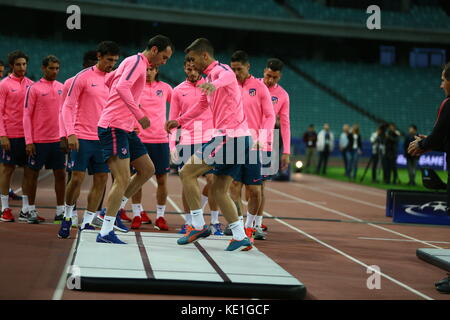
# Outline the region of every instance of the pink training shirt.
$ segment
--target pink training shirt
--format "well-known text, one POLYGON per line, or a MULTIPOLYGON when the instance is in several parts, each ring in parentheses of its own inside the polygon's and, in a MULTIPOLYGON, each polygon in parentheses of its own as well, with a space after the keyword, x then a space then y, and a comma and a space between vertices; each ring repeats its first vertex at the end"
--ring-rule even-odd
MULTIPOLYGON (((198 103, 202 94, 200 88, 196 87, 206 81, 201 77, 197 82, 193 83, 188 80, 186 80, 174 88, 170 108, 169 119, 172 120, 176 119, 186 113, 198 103)), ((213 130, 213 116, 209 107, 196 118, 185 123, 181 128, 180 145, 185 145, 205 143, 211 140, 213 130), (195 127, 194 126, 195 122, 201 122, 201 131, 194 131, 195 127)), ((175 148, 175 132, 172 134, 169 142, 171 151, 175 148)))
POLYGON ((217 61, 213 61, 204 71, 207 76, 206 81, 212 83, 216 89, 211 95, 202 94, 199 101, 196 106, 175 120, 182 126, 198 117, 205 110, 210 107, 213 117, 213 126, 215 130, 214 136, 226 135, 232 137, 248 136, 250 135, 242 101, 241 92, 235 74, 228 65, 221 64, 217 61))
MULTIPOLYGON (((62 113, 62 104, 61 106, 59 116, 59 121, 60 137, 67 137, 67 133, 65 127, 64 121, 62 113)), ((75 77, 71 77, 64 82, 63 88, 63 92, 62 96, 63 102, 63 104, 67 96, 67 94, 73 81, 75 77)))
POLYGON ((83 70, 77 74, 72 83, 68 92, 62 108, 63 121, 68 136, 75 135, 80 139, 91 140, 99 140, 98 135, 98 123, 100 116, 109 96, 109 87, 105 86, 106 73, 97 68, 97 66, 93 66, 83 70))
POLYGON ((273 106, 271 102, 271 97, 268 88, 256 78, 251 76, 242 83, 238 81, 241 89, 245 115, 247 116, 248 125, 251 130, 252 136, 254 141, 259 141, 262 145, 262 150, 269 150, 271 147, 272 134, 275 124, 275 115, 273 106), (260 136, 259 129, 266 130, 260 136))
POLYGON ((106 128, 110 127, 117 128, 130 132, 136 127, 136 121, 143 118, 144 114, 140 108, 139 104, 142 92, 146 82, 146 69, 150 65, 148 60, 142 53, 138 53, 123 60, 112 76, 111 81, 111 88, 107 102, 102 112, 98 125, 99 127, 106 128))
POLYGON ((168 143, 168 135, 165 129, 166 116, 167 112, 167 103, 171 104, 172 90, 170 85, 161 81, 154 81, 150 83, 147 82, 144 88, 141 98, 141 107, 144 113, 150 119, 150 127, 144 130, 140 129, 139 137, 143 143, 168 143))
POLYGON ((5 136, 9 138, 20 138, 24 137, 23 122, 23 108, 24 100, 28 87, 32 85, 33 81, 26 77, 16 77, 13 73, 0 82, 0 137, 5 136))
MULTIPOLYGON (((290 154, 290 143, 291 139, 290 124, 290 109, 289 94, 279 85, 277 84, 268 88, 271 95, 271 99, 274 107, 275 115, 280 117, 280 127, 284 150, 283 149, 283 154, 290 154)), ((259 79, 263 82, 264 84, 263 79, 259 79)))
POLYGON ((57 81, 49 81, 42 78, 41 79, 28 88, 24 104, 23 122, 26 144, 39 143, 51 143, 60 141, 59 130, 59 113, 62 102, 63 84, 57 81))

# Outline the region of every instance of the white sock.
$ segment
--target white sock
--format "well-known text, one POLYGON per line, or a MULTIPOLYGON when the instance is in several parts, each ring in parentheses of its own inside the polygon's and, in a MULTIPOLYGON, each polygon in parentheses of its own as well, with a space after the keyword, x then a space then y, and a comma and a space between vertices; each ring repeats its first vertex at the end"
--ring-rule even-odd
POLYGON ((219 211, 212 211, 210 212, 211 216, 211 224, 218 224, 219 222, 219 211))
POLYGON ((202 193, 201 198, 201 205, 203 210, 205 209, 206 205, 208 202, 208 197, 203 195, 202 193))
POLYGON ((35 211, 36 209, 35 205, 28 205, 28 211, 35 211))
POLYGON ((29 208, 28 209, 29 203, 28 196, 26 195, 22 195, 22 212, 24 213, 28 212, 29 208))
POLYGON ((190 214, 185 214, 185 224, 190 225, 192 225, 192 218, 190 214))
POLYGON ((157 220, 159 217, 163 217, 165 213, 165 210, 166 206, 164 205, 157 205, 156 209, 157 208, 156 212, 157 210, 157 220))
POLYGON ((72 211, 71 218, 76 217, 78 218, 78 214, 76 209, 72 211))
POLYGON ((233 234, 233 239, 236 240, 240 241, 244 239, 246 236, 242 222, 242 221, 239 220, 229 224, 231 230, 233 234))
POLYGON ((247 213, 247 219, 245 224, 245 228, 252 228, 253 226, 253 225, 256 215, 253 215, 248 212, 247 213))
POLYGON ((1 199, 2 211, 8 208, 9 208, 9 195, 1 195, 0 197, 1 199))
POLYGON ((116 218, 114 215, 113 217, 105 215, 103 224, 101 229, 100 234, 102 237, 105 236, 110 233, 113 229, 116 218))
POLYGON ((133 218, 139 216, 140 216, 140 215, 141 209, 140 211, 141 205, 139 204, 132 204, 133 218))
POLYGON ((144 210, 143 206, 144 205, 140 204, 139 205, 140 212, 143 212, 144 210))
POLYGON ((121 201, 120 209, 124 209, 127 203, 128 200, 129 199, 124 196, 121 201))
POLYGON ((72 217, 72 213, 75 206, 76 205, 67 205, 66 203, 64 213, 64 218, 70 218, 72 217))
POLYGON ((243 216, 239 216, 239 220, 243 222, 244 218, 243 216))
POLYGON ((61 215, 64 214, 64 210, 65 206, 63 205, 59 206, 56 206, 56 213, 57 215, 61 215))
POLYGON ((84 212, 84 216, 82 226, 83 227, 87 224, 91 224, 93 220, 96 215, 94 212, 91 212, 87 210, 84 212))
POLYGON ((196 229, 202 229, 205 224, 204 218, 203 215, 203 210, 201 209, 197 209, 199 210, 190 210, 191 214, 190 214, 192 218, 192 226, 196 229))
POLYGON ((262 220, 263 216, 256 216, 255 219, 255 227, 261 227, 262 223, 262 220))

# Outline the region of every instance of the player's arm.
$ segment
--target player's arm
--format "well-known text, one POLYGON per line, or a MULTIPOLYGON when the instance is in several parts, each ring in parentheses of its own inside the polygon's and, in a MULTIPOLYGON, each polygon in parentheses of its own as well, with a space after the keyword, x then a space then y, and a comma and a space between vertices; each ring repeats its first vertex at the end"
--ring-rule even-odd
MULTIPOLYGON (((140 62, 138 60, 134 63, 130 63, 126 65, 122 74, 120 78, 117 83, 116 88, 117 92, 126 105, 132 113, 136 119, 139 123, 144 117, 148 119, 141 110, 138 103, 134 99, 131 89, 134 83, 138 80, 141 75, 141 69, 136 65, 140 62)), ((144 129, 149 128, 149 122, 148 125, 144 129)), ((142 59, 138 55, 138 59, 142 59)))
POLYGON ((231 70, 225 69, 218 74, 218 78, 211 82, 212 86, 213 84, 216 89, 229 85, 235 81, 236 79, 236 75, 231 70))
POLYGON ((77 109, 79 106, 79 98, 84 90, 86 81, 82 74, 78 75, 80 76, 75 77, 69 89, 66 97, 63 104, 62 109, 62 119, 68 139, 68 145, 69 149, 79 151, 79 143, 78 138, 75 133, 75 123, 74 115, 77 114, 77 109))
POLYGON ((3 119, 3 115, 5 112, 5 105, 8 93, 8 88, 7 90, 6 85, 0 83, 0 143, 3 150, 8 151, 10 150, 10 142, 8 137, 7 136, 6 127, 3 119))
POLYGON ((262 124, 262 128, 265 132, 261 135, 261 132, 258 137, 267 137, 260 143, 263 143, 263 146, 272 144, 274 125, 275 127, 276 118, 273 105, 271 99, 270 93, 266 86, 262 84, 260 92, 260 102, 262 110, 263 117, 262 124))
POLYGON ((32 118, 34 111, 37 99, 37 95, 36 95, 34 87, 30 86, 27 90, 24 103, 23 119, 24 135, 25 135, 26 151, 27 155, 31 156, 35 155, 35 147, 33 139, 33 127, 32 118))
POLYGON ((283 150, 283 154, 290 154, 290 142, 291 138, 290 123, 290 105, 289 98, 288 96, 285 102, 282 106, 279 113, 280 117, 280 125, 281 133, 283 144, 284 149, 283 150))
MULTIPOLYGON (((171 96, 171 100, 169 114, 169 120, 173 120, 177 119, 180 115, 180 106, 179 95, 178 90, 173 90, 173 92, 171 96)), ((176 144, 176 132, 171 132, 169 135, 169 146, 171 151, 175 150, 176 144)))
POLYGON ((422 150, 442 150, 443 144, 444 139, 449 137, 447 137, 448 133, 448 121, 450 121, 450 101, 447 101, 444 105, 442 109, 438 119, 433 129, 431 134, 424 139, 420 140, 418 143, 418 147, 422 150))
POLYGON ((182 126, 186 123, 198 117, 199 116, 209 107, 207 99, 206 93, 202 94, 198 102, 187 112, 181 116, 174 120, 169 120, 166 124, 166 131, 170 133, 171 130, 178 127, 178 126, 182 126))

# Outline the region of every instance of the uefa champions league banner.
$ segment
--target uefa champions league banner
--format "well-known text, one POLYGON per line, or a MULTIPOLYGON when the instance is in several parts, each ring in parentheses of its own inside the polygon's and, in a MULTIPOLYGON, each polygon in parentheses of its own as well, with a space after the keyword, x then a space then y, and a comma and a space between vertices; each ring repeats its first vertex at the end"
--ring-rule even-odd
POLYGON ((447 194, 444 192, 427 192, 417 191, 395 190, 388 190, 387 195, 386 212, 386 216, 392 216, 394 222, 403 223, 425 224, 444 225, 450 225, 450 216, 447 212, 447 194))
MULTIPOLYGON (((446 157, 446 153, 440 152, 430 152, 420 156, 418 166, 421 167, 430 168, 436 170, 447 170, 446 157)), ((402 154, 397 155, 397 168, 407 168, 407 162, 406 157, 402 154)))

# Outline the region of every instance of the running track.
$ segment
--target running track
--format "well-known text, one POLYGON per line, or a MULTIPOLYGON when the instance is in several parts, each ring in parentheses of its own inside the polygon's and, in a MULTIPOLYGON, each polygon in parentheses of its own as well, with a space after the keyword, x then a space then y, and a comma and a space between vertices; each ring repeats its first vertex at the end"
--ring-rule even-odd
MULTIPOLYGON (((434 287, 434 282, 444 277, 446 272, 418 259, 415 254, 416 248, 450 248, 450 231, 448 227, 401 225, 391 223, 391 219, 385 217, 385 192, 377 189, 327 179, 309 175, 295 174, 292 182, 270 182, 265 190, 268 197, 264 222, 269 228, 268 240, 255 242, 257 247, 306 285, 308 291, 307 299, 331 299, 335 300, 360 299, 418 299, 450 300, 450 295, 439 294, 434 287), (370 265, 379 266, 381 274, 381 289, 368 289, 366 283, 370 275, 367 270, 370 265)), ((62 241, 56 237, 58 226, 50 223, 35 225, 23 223, 0 223, 0 250, 1 254, 0 271, 0 299, 214 299, 209 297, 168 296, 163 295, 79 292, 65 289, 65 267, 70 259, 76 231, 72 230, 72 239, 62 241)), ((39 209, 40 215, 53 222, 55 199, 53 188, 53 175, 43 170, 40 176, 36 206, 45 208, 39 209)), ((169 176, 169 200, 166 217, 172 232, 176 232, 183 221, 177 213, 181 207, 181 188, 178 176, 169 176)), ((155 180, 147 183, 144 188, 144 206, 146 210, 155 210, 155 180)), ((90 179, 85 179, 78 206, 85 208, 90 179)), ((22 171, 14 173, 13 186, 17 191, 22 171)), ((21 201, 11 201, 16 219, 20 210, 21 201)), ((155 232, 152 225, 145 225, 141 230, 155 232)), ((209 215, 205 219, 209 224, 209 215)))

